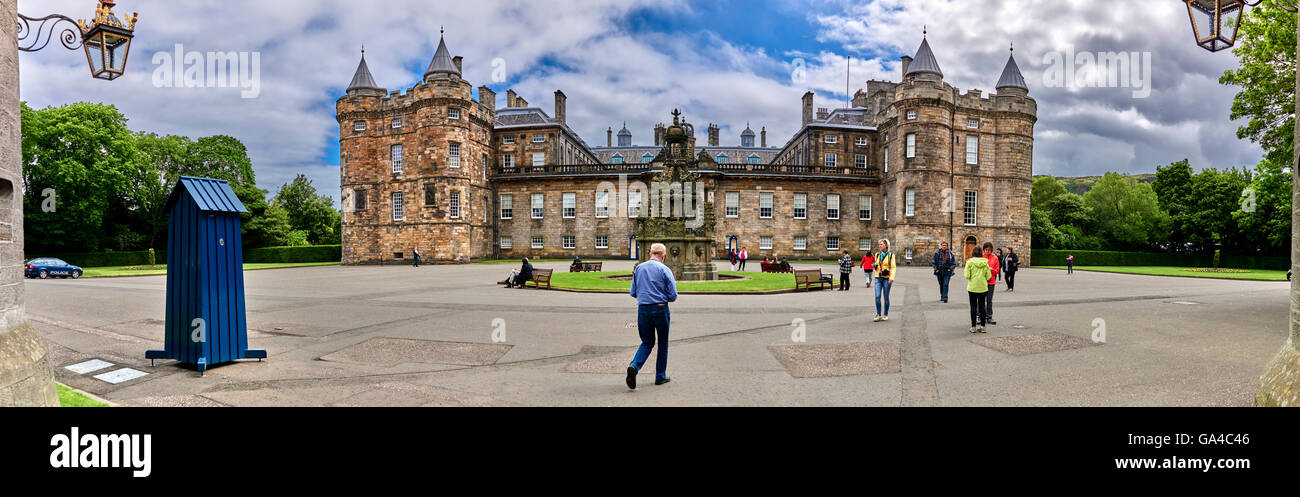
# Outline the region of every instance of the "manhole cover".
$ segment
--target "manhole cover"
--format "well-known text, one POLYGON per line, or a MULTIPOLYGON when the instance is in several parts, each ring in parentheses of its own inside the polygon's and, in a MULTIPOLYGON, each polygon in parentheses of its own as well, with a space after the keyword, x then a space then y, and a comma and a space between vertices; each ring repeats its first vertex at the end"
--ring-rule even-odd
POLYGON ((91 360, 71 365, 64 367, 68 370, 78 374, 85 374, 107 368, 112 366, 114 364, 98 359, 91 360))

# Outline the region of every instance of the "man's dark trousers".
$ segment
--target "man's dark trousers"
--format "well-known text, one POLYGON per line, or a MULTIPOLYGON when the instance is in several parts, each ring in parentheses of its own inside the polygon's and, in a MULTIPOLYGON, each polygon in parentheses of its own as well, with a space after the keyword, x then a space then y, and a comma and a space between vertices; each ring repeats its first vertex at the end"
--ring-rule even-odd
POLYGON ((638 322, 639 334, 642 342, 634 357, 632 366, 639 372, 649 356, 651 349, 655 347, 657 337, 658 343, 658 349, 656 357, 656 380, 661 380, 667 378, 666 374, 669 334, 670 313, 667 305, 647 304, 641 304, 638 310, 638 322))
POLYGON ((941 295, 941 300, 946 301, 948 300, 948 296, 950 283, 953 273, 942 270, 936 274, 941 295))
POLYGON ((841 283, 840 286, 840 290, 849 290, 850 288, 851 273, 840 272, 841 277, 840 279, 841 283))

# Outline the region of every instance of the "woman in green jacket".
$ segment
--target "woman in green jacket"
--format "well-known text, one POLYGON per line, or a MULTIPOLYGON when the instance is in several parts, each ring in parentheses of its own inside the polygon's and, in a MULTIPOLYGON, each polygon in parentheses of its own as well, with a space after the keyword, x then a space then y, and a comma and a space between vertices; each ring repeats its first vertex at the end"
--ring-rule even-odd
POLYGON ((988 260, 984 258, 981 247, 977 246, 973 251, 970 258, 965 263, 964 276, 968 283, 968 290, 971 313, 971 333, 985 333, 985 325, 988 318, 984 302, 985 295, 988 290, 988 281, 992 275, 988 260))

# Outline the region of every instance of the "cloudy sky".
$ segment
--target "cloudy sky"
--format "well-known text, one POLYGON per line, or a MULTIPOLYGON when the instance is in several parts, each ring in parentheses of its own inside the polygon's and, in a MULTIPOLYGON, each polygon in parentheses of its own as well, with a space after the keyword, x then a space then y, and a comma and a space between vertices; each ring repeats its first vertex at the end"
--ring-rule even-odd
MULTIPOLYGON (((83 56, 55 46, 21 56, 22 96, 30 105, 40 107, 82 101, 113 103, 129 118, 132 129, 197 137, 216 134, 234 135, 249 147, 260 186, 273 192, 300 172, 310 177, 321 192, 337 197, 339 161, 334 103, 350 80, 365 44, 367 62, 379 84, 394 91, 415 85, 432 57, 442 25, 452 54, 465 56, 465 76, 476 86, 485 83, 502 95, 509 87, 550 114, 556 88, 568 94, 568 121, 591 146, 604 145, 606 128, 627 125, 639 145, 652 141, 652 127, 678 107, 700 128, 710 122, 720 125, 723 144, 737 144, 745 124, 768 127, 770 145, 783 145, 800 124, 800 96, 809 89, 817 94, 816 107, 842 107, 847 75, 856 91, 867 79, 899 80, 899 56, 915 54, 925 25, 946 81, 964 90, 978 88, 991 93, 1014 41, 1016 58, 1039 105, 1034 173, 1067 176, 1122 172, 1153 172, 1155 167, 1188 157, 1195 168, 1253 165, 1262 153, 1257 146, 1235 138, 1236 123, 1227 121, 1234 89, 1217 84, 1218 77, 1237 61, 1229 51, 1212 54, 1195 46, 1185 9, 1179 0, 1139 0, 1099 3, 1092 0, 827 0, 705 1, 669 0, 458 1, 380 0, 118 0, 119 16, 138 10, 140 18, 126 76, 110 83, 90 79, 83 56), (261 62, 257 98, 242 98, 241 88, 171 88, 164 65, 179 44, 188 52, 256 52, 261 62), (1075 58, 1070 75, 1090 74, 1086 55, 1100 53, 1150 53, 1149 97, 1136 99, 1133 87, 1088 87, 1082 75, 1065 82, 1062 59, 1075 58), (505 82, 493 82, 494 59, 504 62, 505 82), (806 78, 792 78, 799 59, 806 68, 806 78)), ((36 17, 58 12, 74 18, 91 17, 92 0, 19 0, 20 13, 36 17)), ((1131 72, 1142 75, 1141 55, 1131 72)))

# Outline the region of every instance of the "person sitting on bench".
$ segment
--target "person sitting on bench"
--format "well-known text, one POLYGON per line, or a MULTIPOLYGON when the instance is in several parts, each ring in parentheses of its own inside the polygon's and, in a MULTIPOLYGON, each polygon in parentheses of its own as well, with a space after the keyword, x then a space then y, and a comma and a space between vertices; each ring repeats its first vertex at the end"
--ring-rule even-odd
POLYGON ((526 257, 522 259, 522 266, 518 273, 506 281, 506 287, 509 288, 516 286, 522 288, 526 282, 533 278, 533 268, 526 257))

